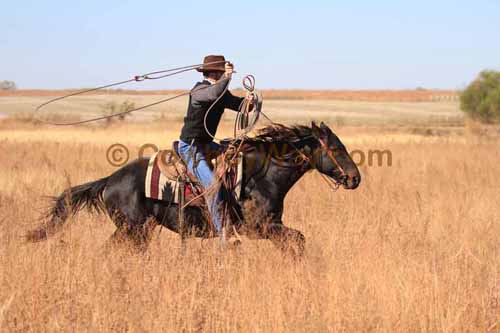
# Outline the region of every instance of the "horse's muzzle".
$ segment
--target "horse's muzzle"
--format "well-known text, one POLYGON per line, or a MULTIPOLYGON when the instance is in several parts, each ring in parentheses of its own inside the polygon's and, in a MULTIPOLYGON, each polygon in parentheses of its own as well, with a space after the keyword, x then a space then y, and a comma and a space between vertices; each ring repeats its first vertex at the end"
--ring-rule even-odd
POLYGON ((342 177, 342 184, 345 189, 351 189, 351 190, 355 189, 359 186, 361 178, 360 176, 347 176, 347 175, 342 177))

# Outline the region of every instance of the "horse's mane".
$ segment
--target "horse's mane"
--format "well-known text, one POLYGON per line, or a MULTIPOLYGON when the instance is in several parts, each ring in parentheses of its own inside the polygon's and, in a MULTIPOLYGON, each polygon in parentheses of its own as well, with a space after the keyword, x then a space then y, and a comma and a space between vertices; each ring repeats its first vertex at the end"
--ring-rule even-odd
POLYGON ((302 125, 288 126, 281 124, 276 124, 276 123, 262 128, 257 130, 257 136, 248 138, 244 141, 251 142, 282 142, 286 141, 290 142, 298 141, 304 138, 312 136, 312 128, 302 125))

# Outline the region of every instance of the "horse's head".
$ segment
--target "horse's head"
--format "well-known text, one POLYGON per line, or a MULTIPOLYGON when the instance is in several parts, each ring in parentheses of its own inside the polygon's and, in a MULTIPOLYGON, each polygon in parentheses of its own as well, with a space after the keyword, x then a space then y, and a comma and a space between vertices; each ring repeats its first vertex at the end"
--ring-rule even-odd
POLYGON ((339 183, 346 189, 353 189, 357 188, 361 180, 361 176, 359 170, 347 151, 345 147, 338 137, 331 130, 327 125, 322 122, 319 127, 312 121, 312 134, 317 139, 319 144, 313 154, 313 161, 316 169, 320 172, 332 178, 339 183))

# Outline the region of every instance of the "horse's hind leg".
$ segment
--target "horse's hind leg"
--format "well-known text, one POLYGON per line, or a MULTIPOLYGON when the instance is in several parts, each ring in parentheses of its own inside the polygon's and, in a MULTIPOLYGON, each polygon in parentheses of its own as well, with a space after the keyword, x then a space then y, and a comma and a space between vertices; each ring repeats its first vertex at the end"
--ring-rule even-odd
POLYGON ((126 245, 131 249, 140 252, 146 251, 152 237, 152 232, 157 223, 154 220, 146 218, 145 214, 140 214, 139 209, 135 210, 129 210, 125 213, 120 209, 109 210, 109 214, 114 223, 117 227, 117 229, 107 241, 105 246, 108 250, 113 247, 126 245))
POLYGON ((126 247, 135 251, 140 252, 145 252, 148 247, 152 237, 154 228, 157 224, 151 220, 146 223, 139 225, 131 227, 128 225, 122 225, 115 230, 115 231, 109 238, 104 245, 104 252, 109 253, 112 249, 120 247, 126 247))
POLYGON ((143 222, 145 223, 135 225, 127 230, 127 234, 128 238, 131 242, 131 245, 137 250, 141 252, 145 252, 149 245, 152 238, 154 228, 157 226, 156 220, 150 219, 143 222))
POLYGON ((126 234, 123 229, 123 228, 118 227, 114 232, 106 241, 102 247, 102 251, 107 255, 108 254, 114 249, 122 245, 126 242, 127 237, 126 234))
POLYGON ((115 232, 107 242, 106 247, 121 245, 128 245, 132 249, 143 252, 147 249, 151 238, 151 234, 156 223, 149 219, 145 205, 145 199, 141 193, 133 187, 136 186, 129 181, 121 180, 117 183, 111 183, 104 194, 104 202, 109 215, 117 228, 115 232))

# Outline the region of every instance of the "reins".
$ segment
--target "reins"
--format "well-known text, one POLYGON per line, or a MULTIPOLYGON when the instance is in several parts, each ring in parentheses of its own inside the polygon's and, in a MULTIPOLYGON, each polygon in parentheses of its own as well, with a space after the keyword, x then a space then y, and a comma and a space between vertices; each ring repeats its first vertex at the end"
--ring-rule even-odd
MULTIPOLYGON (((342 174, 342 176, 345 176, 344 170, 340 166, 340 165, 329 148, 323 141, 322 139, 319 139, 321 145, 323 150, 325 151, 327 155, 337 167, 338 167, 342 174)), ((337 181, 327 176, 320 172, 319 173, 320 175, 331 189, 334 191, 338 190, 341 184, 337 181)), ((303 152, 290 142, 287 143, 293 148, 294 148, 297 153, 301 156, 303 162, 306 161, 310 165, 312 169, 316 169, 316 168, 310 157, 303 152)), ((272 124, 277 124, 263 112, 259 112, 272 124)))

